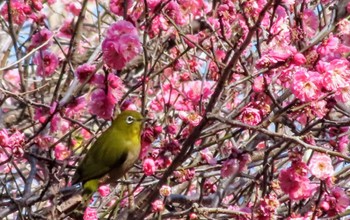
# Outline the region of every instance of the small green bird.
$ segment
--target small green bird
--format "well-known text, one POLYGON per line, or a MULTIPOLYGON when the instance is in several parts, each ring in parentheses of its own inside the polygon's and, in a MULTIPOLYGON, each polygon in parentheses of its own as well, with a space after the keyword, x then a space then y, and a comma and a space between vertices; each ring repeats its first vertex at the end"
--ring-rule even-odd
POLYGON ((78 167, 72 179, 72 185, 82 182, 84 191, 83 192, 83 196, 84 200, 90 198, 94 192, 96 192, 100 184, 105 184, 113 182, 123 176, 133 165, 139 156, 141 147, 141 132, 144 119, 142 115, 139 112, 127 110, 119 114, 108 129, 99 136, 87 153, 85 157, 78 167))

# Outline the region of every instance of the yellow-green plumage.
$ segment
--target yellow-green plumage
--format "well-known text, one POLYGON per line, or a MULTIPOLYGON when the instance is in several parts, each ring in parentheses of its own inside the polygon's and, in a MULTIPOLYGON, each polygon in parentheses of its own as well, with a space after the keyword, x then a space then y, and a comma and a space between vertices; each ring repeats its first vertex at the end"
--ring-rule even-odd
POLYGON ((72 179, 72 185, 81 182, 83 183, 84 193, 90 195, 96 191, 101 181, 104 183, 109 183, 114 181, 123 176, 133 165, 139 156, 141 145, 141 133, 143 118, 141 114, 135 111, 127 110, 120 113, 109 128, 99 136, 87 153, 85 157, 78 167, 72 179))

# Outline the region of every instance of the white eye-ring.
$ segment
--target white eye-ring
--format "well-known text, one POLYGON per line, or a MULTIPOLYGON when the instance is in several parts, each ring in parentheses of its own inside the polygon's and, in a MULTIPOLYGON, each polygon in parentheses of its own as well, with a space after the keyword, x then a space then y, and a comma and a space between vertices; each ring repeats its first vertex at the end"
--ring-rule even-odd
POLYGON ((129 124, 133 123, 135 119, 133 118, 135 117, 129 116, 126 118, 126 123, 129 124))

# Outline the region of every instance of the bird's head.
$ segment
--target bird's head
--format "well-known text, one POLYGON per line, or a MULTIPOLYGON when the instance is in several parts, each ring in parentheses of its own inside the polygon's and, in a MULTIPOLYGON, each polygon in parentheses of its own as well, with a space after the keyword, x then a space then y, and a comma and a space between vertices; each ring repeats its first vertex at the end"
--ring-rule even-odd
POLYGON ((113 120, 112 126, 115 126, 122 130, 126 132, 140 134, 142 127, 142 125, 145 120, 145 119, 139 112, 131 110, 126 110, 122 112, 121 112, 114 121, 113 120))

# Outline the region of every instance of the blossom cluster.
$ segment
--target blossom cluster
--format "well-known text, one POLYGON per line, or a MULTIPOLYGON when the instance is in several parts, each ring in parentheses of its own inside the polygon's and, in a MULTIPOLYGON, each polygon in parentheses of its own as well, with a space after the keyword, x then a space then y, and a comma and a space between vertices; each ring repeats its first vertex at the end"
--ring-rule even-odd
POLYGON ((120 70, 124 68, 126 64, 134 58, 141 53, 142 49, 141 44, 139 40, 137 31, 133 24, 127 21, 122 20, 115 23, 110 26, 107 31, 106 37, 102 44, 103 57, 106 64, 111 68, 116 70, 120 70))

